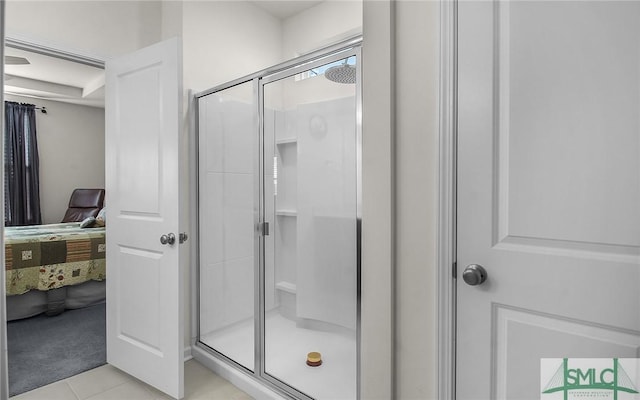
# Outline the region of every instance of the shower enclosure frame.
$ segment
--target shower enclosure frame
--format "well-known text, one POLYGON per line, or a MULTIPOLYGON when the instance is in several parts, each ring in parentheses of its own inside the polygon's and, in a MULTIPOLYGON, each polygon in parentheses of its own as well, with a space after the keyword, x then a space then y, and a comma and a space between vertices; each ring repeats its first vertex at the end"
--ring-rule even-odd
POLYGON ((358 36, 240 78, 192 95, 191 100, 192 107, 191 120, 194 134, 191 143, 194 160, 192 167, 194 198, 192 202, 192 223, 196 236, 191 255, 196 267, 192 275, 194 294, 192 298, 192 353, 196 359, 211 367, 225 370, 223 375, 239 386, 251 382, 255 385, 262 385, 282 396, 295 399, 311 399, 313 398, 265 372, 265 283, 265 237, 263 229, 267 213, 265 209, 265 161, 264 86, 326 64, 354 56, 356 57, 355 107, 356 193, 356 241, 356 398, 360 398, 360 348, 361 326, 361 237, 362 203, 362 109, 361 54, 362 37, 358 36), (258 233, 254 245, 254 366, 253 371, 226 356, 201 341, 200 322, 200 242, 201 228, 200 224, 199 151, 199 100, 205 96, 240 85, 252 82, 255 113, 258 122, 255 128, 255 151, 259 160, 254 170, 259 182, 254 189, 254 199, 258 201, 257 207, 259 211, 254 219, 254 228, 258 233))

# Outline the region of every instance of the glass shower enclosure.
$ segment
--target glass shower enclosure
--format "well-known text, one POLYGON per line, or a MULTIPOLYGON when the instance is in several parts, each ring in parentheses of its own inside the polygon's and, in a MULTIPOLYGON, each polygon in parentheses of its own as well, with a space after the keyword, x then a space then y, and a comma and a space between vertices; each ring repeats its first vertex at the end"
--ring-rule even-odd
POLYGON ((353 41, 269 69, 196 95, 197 104, 198 192, 198 345, 211 354, 273 389, 297 398, 338 399, 356 399, 358 388, 359 289, 360 159, 361 143, 359 41, 353 41))

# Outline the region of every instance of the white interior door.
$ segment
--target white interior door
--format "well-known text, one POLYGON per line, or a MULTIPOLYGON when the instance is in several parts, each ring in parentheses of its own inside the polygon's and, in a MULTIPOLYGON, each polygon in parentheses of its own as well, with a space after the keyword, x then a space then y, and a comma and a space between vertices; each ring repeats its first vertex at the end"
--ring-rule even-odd
POLYGON ((181 94, 181 56, 178 39, 171 39, 106 63, 106 186, 108 213, 107 228, 107 362, 176 398, 183 398, 183 312, 182 273, 179 262, 179 145, 181 94), (175 242, 160 243, 171 235, 176 235, 175 242))
POLYGON ((459 3, 459 87, 457 312, 457 399, 529 399, 550 398, 542 393, 541 358, 640 358, 640 23, 640 2, 550 1, 513 2, 465 1, 459 3), (482 285, 472 286, 463 282, 463 272, 468 264, 481 264, 489 276, 482 285))

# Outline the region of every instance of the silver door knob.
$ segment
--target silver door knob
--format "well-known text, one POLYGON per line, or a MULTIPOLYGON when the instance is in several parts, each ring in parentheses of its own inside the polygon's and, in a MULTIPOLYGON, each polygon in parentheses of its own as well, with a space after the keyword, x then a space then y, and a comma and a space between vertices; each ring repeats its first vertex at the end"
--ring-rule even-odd
POLYGON ((464 281, 469 285, 473 286, 482 284, 487 278, 487 273, 485 269, 481 265, 475 264, 470 264, 464 269, 462 276, 464 281))
POLYGON ((160 240, 161 244, 166 245, 173 245, 175 242, 176 238, 174 234, 172 233, 168 233, 170 234, 165 234, 160 237, 160 240))

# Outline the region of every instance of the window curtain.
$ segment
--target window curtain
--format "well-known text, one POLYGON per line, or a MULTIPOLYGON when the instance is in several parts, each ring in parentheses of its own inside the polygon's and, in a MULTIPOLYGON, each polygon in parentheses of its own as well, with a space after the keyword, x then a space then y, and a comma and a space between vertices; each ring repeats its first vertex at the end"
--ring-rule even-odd
POLYGON ((36 133, 36 127, 35 106, 31 104, 22 104, 6 101, 5 106, 4 167, 5 226, 37 225, 41 223, 41 217, 39 187, 39 160, 36 133))

